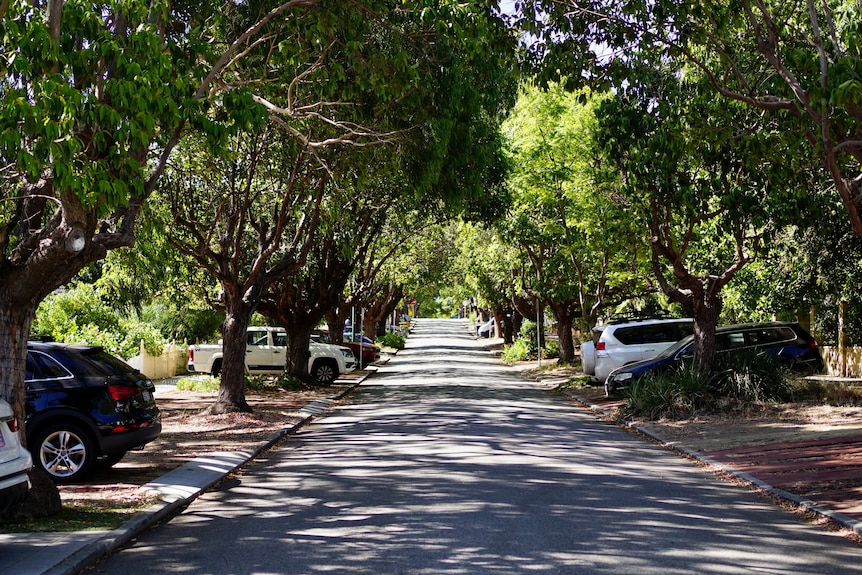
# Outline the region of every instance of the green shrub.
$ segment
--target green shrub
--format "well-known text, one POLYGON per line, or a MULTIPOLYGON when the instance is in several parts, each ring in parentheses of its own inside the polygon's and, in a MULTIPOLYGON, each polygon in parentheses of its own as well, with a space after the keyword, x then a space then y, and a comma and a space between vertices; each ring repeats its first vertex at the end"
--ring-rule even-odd
POLYGON ((30 332, 34 335, 47 336, 56 341, 103 346, 108 352, 126 359, 133 357, 139 353, 142 340, 145 348, 151 355, 160 356, 167 342, 155 328, 134 318, 115 310, 101 300, 93 286, 89 284, 79 284, 71 288, 51 295, 39 307, 30 332))
POLYGON ((677 369, 648 375, 635 382, 625 390, 624 396, 627 400, 626 412, 630 415, 652 419, 689 417, 700 411, 720 411, 728 407, 748 403, 759 403, 785 400, 791 397, 790 372, 777 360, 766 355, 749 352, 718 354, 713 372, 706 373, 695 369, 689 361, 677 369))
POLYGON ((548 359, 555 358, 559 358, 560 352, 559 343, 556 341, 547 341, 543 349, 542 357, 548 359))
POLYGON ((144 307, 141 311, 141 320, 154 327, 161 333, 163 337, 171 340, 193 342, 215 341, 219 336, 220 327, 224 320, 225 312, 209 309, 196 309, 185 306, 180 310, 175 308, 176 302, 172 302, 169 306, 164 303, 152 303, 144 307))
POLYGON ((535 358, 537 357, 538 346, 537 337, 537 324, 533 321, 525 319, 522 323, 517 341, 523 341, 528 347, 530 357, 535 358))
POLYGON ((650 374, 634 382, 624 390, 624 396, 627 400, 626 412, 630 415, 652 419, 689 417, 707 404, 708 387, 711 376, 693 368, 689 362, 677 369, 650 374))
POLYGON ((716 397, 724 397, 743 402, 757 402, 780 401, 788 399, 790 395, 789 370, 775 358, 749 350, 718 355, 715 364, 715 375, 711 382, 711 394, 716 397))
POLYGON ((400 350, 405 348, 405 337, 396 333, 390 332, 376 338, 375 342, 381 346, 400 350))
POLYGON ((182 391, 211 392, 219 390, 220 384, 220 379, 212 376, 196 376, 194 377, 183 378, 178 380, 176 386, 177 390, 182 391))
POLYGON ((501 355, 501 358, 505 363, 510 364, 531 359, 530 347, 529 342, 519 337, 512 345, 505 346, 501 355))

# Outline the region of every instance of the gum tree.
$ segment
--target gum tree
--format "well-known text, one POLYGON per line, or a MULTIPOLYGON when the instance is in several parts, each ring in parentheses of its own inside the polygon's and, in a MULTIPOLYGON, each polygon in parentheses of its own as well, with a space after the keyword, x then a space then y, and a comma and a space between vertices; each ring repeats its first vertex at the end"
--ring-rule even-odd
POLYGON ((590 96, 589 92, 567 93, 555 84, 546 89, 525 88, 513 113, 504 126, 512 168, 510 180, 514 198, 510 217, 500 221, 501 236, 515 244, 528 261, 526 286, 553 311, 558 327, 561 363, 574 361, 573 327, 576 323, 587 332, 595 325, 599 309, 618 302, 622 294, 630 295, 643 285, 641 268, 646 252, 644 233, 633 229, 624 209, 617 201, 620 184, 617 174, 606 167, 612 162, 603 155, 597 136, 598 127, 595 110, 605 98, 590 96))
POLYGON ((862 139, 859 134, 862 123, 862 2, 838 0, 741 0, 734 2, 710 0, 704 2, 587 0, 542 0, 516 3, 521 13, 520 24, 534 40, 527 49, 528 58, 547 78, 562 73, 570 78, 622 86, 631 75, 630 58, 633 53, 652 53, 653 70, 660 70, 669 62, 685 62, 708 83, 712 93, 776 119, 789 119, 787 131, 782 136, 808 146, 799 152, 814 157, 833 183, 854 233, 862 236, 862 139))
POLYGON ((739 271, 762 254, 772 237, 806 209, 806 190, 802 167, 781 158, 793 158, 798 152, 789 141, 778 137, 787 127, 735 103, 714 99, 707 85, 686 80, 684 74, 644 75, 649 81, 635 82, 598 110, 606 155, 619 170, 624 183, 620 199, 629 204, 650 237, 652 274, 659 288, 673 301, 678 303, 694 318, 695 364, 702 370, 711 369, 715 348, 715 329, 723 307, 722 291, 739 271))

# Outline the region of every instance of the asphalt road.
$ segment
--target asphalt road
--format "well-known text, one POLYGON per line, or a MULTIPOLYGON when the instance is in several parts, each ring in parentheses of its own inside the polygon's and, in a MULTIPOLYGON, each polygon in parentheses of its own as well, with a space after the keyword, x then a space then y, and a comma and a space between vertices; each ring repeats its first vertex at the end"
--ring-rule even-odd
POLYGON ((797 574, 862 573, 862 547, 807 523, 742 488, 720 481, 683 458, 592 416, 562 397, 520 377, 484 352, 459 320, 420 320, 404 351, 351 395, 348 401, 284 443, 218 490, 205 495, 168 524, 155 528, 87 573, 127 575, 144 574, 534 574, 797 574))

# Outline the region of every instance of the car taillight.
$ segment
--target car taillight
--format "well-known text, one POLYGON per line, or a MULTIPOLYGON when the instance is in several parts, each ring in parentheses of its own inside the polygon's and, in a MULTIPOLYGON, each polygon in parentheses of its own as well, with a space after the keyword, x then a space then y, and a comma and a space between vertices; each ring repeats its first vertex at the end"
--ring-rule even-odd
POLYGON ((817 349, 818 347, 818 345, 816 341, 812 339, 809 345, 811 349, 817 349))
POLYGON ((595 349, 598 351, 604 351, 605 349, 605 342, 603 341, 599 341, 596 345, 595 349))
POLYGON ((194 361, 194 350, 190 347, 189 346, 188 353, 188 361, 193 363, 194 361))
POLYGON ((7 424, 11 432, 17 432, 19 428, 17 417, 12 417, 11 419, 7 421, 7 424))
POLYGON ((141 390, 136 387, 124 385, 108 385, 108 392, 112 399, 117 400, 125 400, 142 394, 141 390))
POLYGON ((137 429, 141 427, 138 423, 131 423, 123 425, 122 424, 115 427, 111 430, 111 433, 122 433, 130 431, 137 429))

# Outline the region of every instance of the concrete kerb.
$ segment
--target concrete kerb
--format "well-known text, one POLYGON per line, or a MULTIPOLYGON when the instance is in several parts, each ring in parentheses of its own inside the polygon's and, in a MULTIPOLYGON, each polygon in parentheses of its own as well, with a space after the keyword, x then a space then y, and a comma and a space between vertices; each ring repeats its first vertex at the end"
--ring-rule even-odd
POLYGON ((772 497, 785 502, 802 512, 810 513, 831 521, 844 528, 851 530, 858 535, 862 535, 862 522, 828 508, 815 502, 775 487, 746 473, 733 468, 674 442, 670 442, 650 431, 639 426, 632 422, 615 417, 611 412, 600 406, 584 400, 568 390, 562 390, 563 395, 607 419, 632 430, 646 437, 664 447, 696 461, 707 467, 731 476, 772 497))
POLYGON ((87 544, 45 571, 42 575, 75 575, 88 566, 121 547, 152 526, 173 517, 198 497, 239 469, 270 449, 285 437, 294 434, 358 387, 371 373, 367 373, 359 379, 350 381, 348 386, 330 398, 314 401, 300 410, 305 416, 298 422, 279 431, 252 451, 218 452, 199 457, 143 486, 143 488, 158 493, 161 498, 159 502, 139 512, 131 519, 118 528, 87 544))

